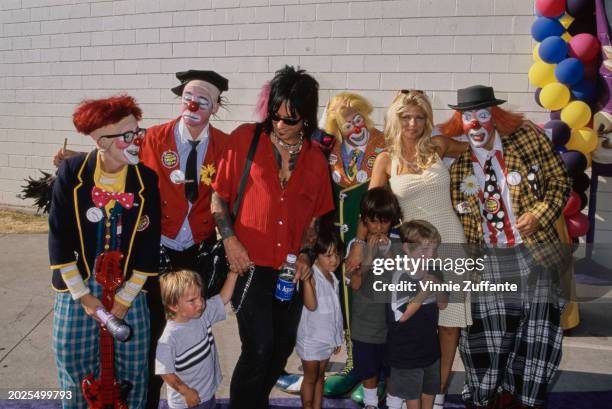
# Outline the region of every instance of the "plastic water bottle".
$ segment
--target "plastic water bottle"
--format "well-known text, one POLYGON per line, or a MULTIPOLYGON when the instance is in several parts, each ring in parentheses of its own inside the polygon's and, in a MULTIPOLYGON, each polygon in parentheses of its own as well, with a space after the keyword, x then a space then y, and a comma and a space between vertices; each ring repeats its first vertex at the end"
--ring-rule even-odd
POLYGON ((296 255, 292 254, 288 254, 285 262, 284 262, 277 280, 275 294, 275 298, 281 301, 291 301, 295 288, 295 284, 293 281, 295 277, 296 271, 295 263, 297 259, 296 255))

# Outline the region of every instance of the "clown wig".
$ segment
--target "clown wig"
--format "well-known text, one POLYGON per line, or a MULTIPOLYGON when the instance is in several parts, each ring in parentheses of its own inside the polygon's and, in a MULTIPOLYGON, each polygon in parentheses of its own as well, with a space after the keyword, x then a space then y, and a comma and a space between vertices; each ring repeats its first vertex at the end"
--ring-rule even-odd
POLYGON ((90 100, 83 100, 77 107, 73 115, 73 124, 78 132, 87 135, 96 130, 105 126, 117 123, 127 116, 132 115, 139 121, 142 116, 142 112, 136 101, 133 97, 126 95, 120 95, 104 99, 90 100))
MULTIPOLYGON (((522 114, 504 110, 496 106, 489 107, 492 115, 494 126, 501 135, 509 135, 517 131, 524 124, 524 118, 522 114)), ((452 117, 446 122, 439 125, 438 128, 443 135, 449 137, 456 137, 464 134, 462 115, 461 111, 456 111, 452 117)))
POLYGON ((336 137, 338 143, 342 143, 342 138, 341 127, 346 121, 345 117, 352 114, 358 113, 364 118, 366 128, 371 129, 374 125, 369 115, 374 111, 372 105, 363 97, 357 94, 349 92, 343 92, 334 96, 328 103, 326 111, 326 120, 324 126, 324 130, 328 133, 336 137))
POLYGON ((426 169, 433 165, 437 159, 435 146, 432 141, 431 137, 433 126, 433 112, 430 101, 425 94, 420 91, 412 91, 408 92, 400 92, 394 99, 386 112, 385 119, 384 133, 386 146, 386 150, 390 153, 392 157, 404 163, 408 162, 404 156, 401 116, 409 107, 419 107, 425 117, 425 123, 423 135, 419 139, 416 146, 416 163, 419 168, 426 169))

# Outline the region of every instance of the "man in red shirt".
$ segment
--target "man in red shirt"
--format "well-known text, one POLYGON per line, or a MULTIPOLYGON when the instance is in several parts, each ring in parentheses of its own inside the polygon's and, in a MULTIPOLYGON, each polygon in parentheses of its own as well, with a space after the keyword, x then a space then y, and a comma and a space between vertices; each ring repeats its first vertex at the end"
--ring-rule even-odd
POLYGON ((279 268, 288 254, 298 254, 296 280, 308 278, 311 274, 308 250, 316 237, 315 226, 319 218, 334 209, 327 162, 320 149, 314 146, 310 139, 317 126, 318 82, 303 71, 287 66, 277 72, 272 81, 267 113, 237 215, 233 218, 228 209, 232 209, 237 198, 239 183, 255 130, 255 124, 242 125, 233 131, 213 184, 212 212, 222 237, 231 269, 241 273, 232 303, 238 309, 237 317, 242 349, 232 377, 230 389, 230 409, 268 408, 268 396, 294 347, 297 328, 302 308, 301 294, 294 294, 291 301, 280 302, 274 300, 274 291, 279 268))

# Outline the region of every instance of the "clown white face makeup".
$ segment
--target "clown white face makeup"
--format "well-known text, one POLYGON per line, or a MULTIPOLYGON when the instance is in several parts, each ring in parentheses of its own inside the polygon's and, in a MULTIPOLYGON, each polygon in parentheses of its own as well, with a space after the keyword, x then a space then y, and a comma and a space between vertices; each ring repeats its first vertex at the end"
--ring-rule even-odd
POLYGON ((195 128, 202 128, 207 125, 211 115, 217 112, 218 108, 217 100, 219 96, 219 91, 212 85, 203 81, 195 80, 189 82, 185 87, 182 94, 181 113, 183 120, 188 127, 195 128))
POLYGON ((129 115, 118 122, 114 124, 107 125, 92 132, 91 135, 96 142, 97 146, 102 154, 103 170, 110 172, 115 172, 125 165, 136 165, 139 161, 139 152, 143 137, 138 135, 139 127, 136 119, 133 115, 129 115), (119 135, 126 135, 126 133, 131 133, 131 138, 127 138, 119 135), (124 139, 132 139, 128 143, 124 139))
POLYGON ((475 148, 488 148, 492 147, 492 143, 494 134, 494 125, 491 112, 488 108, 462 112, 462 118, 464 134, 468 136, 470 145, 475 148))
POLYGON ((341 126, 341 133, 344 141, 355 147, 365 146, 367 144, 369 137, 369 132, 366 127, 366 122, 362 115, 356 112, 351 112, 344 116, 345 121, 341 126))

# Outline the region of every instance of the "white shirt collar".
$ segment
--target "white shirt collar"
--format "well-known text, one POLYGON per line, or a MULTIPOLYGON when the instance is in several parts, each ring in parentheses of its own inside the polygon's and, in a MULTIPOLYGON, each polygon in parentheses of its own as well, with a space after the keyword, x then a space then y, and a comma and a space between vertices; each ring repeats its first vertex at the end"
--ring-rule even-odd
POLYGON ((191 140, 201 141, 205 138, 209 138, 209 132, 210 124, 207 124, 206 126, 198 136, 197 138, 193 139, 189 131, 185 125, 183 119, 181 118, 178 125, 179 138, 182 143, 186 143, 191 140))
POLYGON ((491 150, 487 150, 483 148, 471 148, 477 159, 480 165, 483 166, 487 159, 495 154, 496 151, 499 151, 503 153, 503 146, 501 140, 496 130, 493 136, 494 138, 493 148, 491 150))

